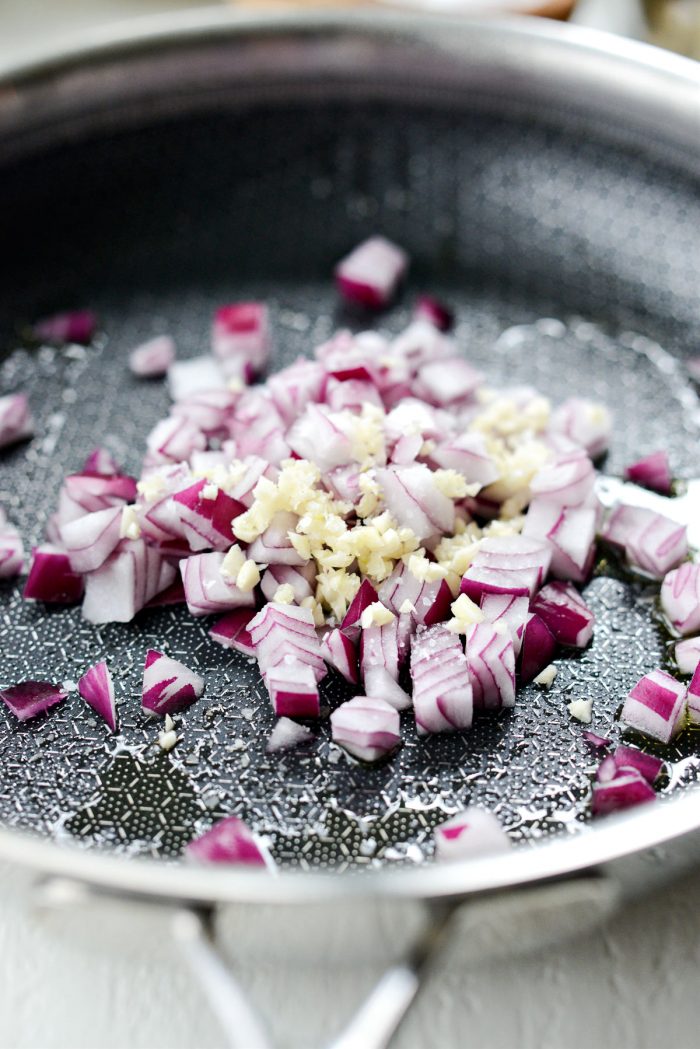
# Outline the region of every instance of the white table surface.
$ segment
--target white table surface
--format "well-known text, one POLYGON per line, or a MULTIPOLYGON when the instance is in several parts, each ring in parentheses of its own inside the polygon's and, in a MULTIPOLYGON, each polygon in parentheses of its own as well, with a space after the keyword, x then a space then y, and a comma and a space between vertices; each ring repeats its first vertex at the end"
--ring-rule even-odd
MULTIPOLYGON (((654 899, 634 903, 591 935, 532 954, 493 962, 444 978, 417 1006, 413 1022, 400 1033, 396 1046, 405 1049, 602 1049, 692 1049, 700 1043, 696 1005, 700 972, 700 909, 697 905, 700 873, 673 884, 654 899)), ((38 921, 17 888, 13 872, 0 867, 0 1048, 9 1049, 208 1049, 225 1045, 221 1033, 184 964, 165 942, 143 941, 133 954, 123 954, 110 943, 91 949, 68 933, 58 934, 38 921)), ((341 1002, 348 1008, 362 983, 347 971, 341 975, 342 993, 335 989, 326 958, 321 969, 274 970, 267 967, 252 972, 250 988, 257 1003, 275 1014, 274 1029, 281 1048, 308 1049, 329 1039, 343 1021, 341 1002)), ((86 24, 105 24, 116 18, 186 5, 175 2, 124 0, 0 0, 0 57, 34 46, 39 25, 45 37, 86 24)), ((582 0, 578 20, 592 25, 607 17, 614 29, 638 30, 637 5, 633 0, 582 0)))

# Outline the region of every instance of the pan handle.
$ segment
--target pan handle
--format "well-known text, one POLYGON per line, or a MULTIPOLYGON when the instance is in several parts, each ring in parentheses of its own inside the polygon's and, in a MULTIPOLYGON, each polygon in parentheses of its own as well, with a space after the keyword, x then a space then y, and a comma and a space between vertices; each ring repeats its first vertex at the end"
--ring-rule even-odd
MULTIPOLYGON (((437 902, 430 905, 431 920, 426 931, 419 936, 403 961, 395 963, 385 971, 344 1029, 329 1045, 327 1049, 387 1049, 420 989, 425 972, 445 940, 448 927, 457 904, 437 902)), ((228 1049, 273 1049, 264 1025, 217 948, 212 913, 183 907, 173 915, 172 928, 174 939, 190 967, 226 1035, 228 1049)))

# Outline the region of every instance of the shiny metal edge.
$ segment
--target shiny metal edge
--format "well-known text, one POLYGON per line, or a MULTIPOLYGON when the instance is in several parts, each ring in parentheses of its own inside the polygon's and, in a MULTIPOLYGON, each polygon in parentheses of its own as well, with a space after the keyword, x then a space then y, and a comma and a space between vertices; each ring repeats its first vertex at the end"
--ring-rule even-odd
MULTIPOLYGON (((351 874, 285 872, 274 876, 235 869, 198 868, 143 859, 121 859, 0 828, 0 858, 33 871, 86 882, 103 891, 131 894, 146 898, 193 903, 295 904, 376 897, 400 899, 430 899, 481 894, 550 880, 634 856, 700 830, 700 795, 690 794, 666 803, 607 818, 567 838, 558 838, 508 853, 465 862, 351 874)), ((0 88, 21 91, 25 86, 78 66, 137 54, 142 51, 243 35, 289 32, 315 34, 360 32, 377 37, 413 36, 418 39, 451 29, 498 36, 514 49, 531 41, 585 56, 589 63, 609 63, 612 82, 621 71, 631 74, 633 94, 653 86, 663 96, 665 86, 672 91, 665 103, 670 106, 680 96, 691 118, 697 113, 700 144, 700 64, 649 46, 596 31, 541 20, 517 18, 478 20, 376 12, 341 11, 264 15, 215 8, 144 17, 81 33, 55 42, 50 49, 35 49, 14 62, 0 64, 0 88)))

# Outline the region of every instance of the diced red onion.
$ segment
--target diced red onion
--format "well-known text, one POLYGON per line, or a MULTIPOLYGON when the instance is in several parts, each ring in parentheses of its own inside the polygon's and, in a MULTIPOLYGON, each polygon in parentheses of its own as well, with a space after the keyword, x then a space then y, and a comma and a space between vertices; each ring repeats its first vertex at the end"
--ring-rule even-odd
POLYGON ((256 654, 261 672, 267 677, 270 669, 282 664, 298 663, 310 668, 315 681, 319 681, 327 673, 321 652, 320 645, 311 610, 270 601, 250 622, 248 628, 256 649, 256 654))
POLYGON ((338 289, 343 297, 350 302, 374 309, 384 308, 393 297, 398 285, 408 266, 408 256, 399 248, 384 237, 374 236, 363 242, 339 262, 335 270, 335 278, 338 289))
POLYGON ((34 334, 39 339, 57 343, 71 343, 87 345, 91 342, 97 325, 97 317, 91 310, 77 310, 53 315, 38 322, 34 325, 34 334))
POLYGON ((261 564, 276 565, 303 566, 305 562, 303 557, 297 551, 289 538, 289 532, 294 533, 299 519, 297 515, 286 511, 281 511, 275 514, 270 524, 263 534, 251 543, 248 550, 248 557, 261 564))
POLYGON ((14 578, 23 570, 25 557, 23 543, 19 531, 6 520, 4 513, 0 508, 0 580, 14 578))
POLYGON ((129 622, 146 603, 172 583, 177 571, 163 559, 159 552, 141 540, 123 540, 116 549, 96 571, 88 573, 85 577, 85 596, 82 612, 85 619, 96 624, 111 622, 129 622))
POLYGON ((216 621, 209 632, 210 637, 225 648, 232 648, 248 656, 255 656, 256 652, 255 646, 248 629, 250 622, 255 616, 257 612, 253 609, 239 609, 229 613, 216 621))
POLYGON ((83 595, 84 585, 83 579, 71 569, 69 558, 65 551, 51 544, 44 544, 32 550, 32 562, 22 595, 25 599, 40 600, 48 603, 71 604, 78 602, 83 595))
POLYGON ((265 684, 269 693, 274 711, 279 716, 309 718, 318 717, 320 713, 320 703, 316 679, 312 667, 287 656, 282 661, 268 669, 264 675, 265 684))
POLYGON ((531 610, 540 617, 558 643, 568 647, 583 648, 589 643, 593 633, 595 617, 579 593, 570 583, 555 582, 546 585, 535 597, 531 604, 531 610))
POLYGON ((146 656, 143 678, 142 693, 142 707, 145 712, 159 715, 172 714, 185 709, 202 696, 205 686, 204 679, 196 674, 183 664, 155 650, 149 649, 146 656))
POLYGON ((552 502, 558 507, 577 507, 583 505, 594 490, 595 472, 591 461, 586 454, 577 449, 573 452, 559 457, 555 461, 541 468, 530 483, 530 490, 534 499, 552 502))
POLYGON ((390 622, 381 626, 377 625, 362 629, 360 640, 360 663, 363 680, 368 669, 373 666, 378 666, 384 668, 394 680, 398 680, 399 670, 398 637, 398 621, 394 619, 390 622))
POLYGON ((422 435, 418 434, 407 434, 400 437, 396 442, 391 452, 390 461, 396 465, 409 465, 415 462, 420 453, 424 443, 422 435))
POLYGON ((419 369, 413 388, 415 393, 431 403, 441 407, 463 401, 472 396, 483 381, 483 376, 463 358, 456 356, 423 364, 419 369))
POLYGON ((99 662, 89 669, 78 681, 78 691, 81 696, 109 726, 112 732, 116 731, 117 719, 114 690, 111 675, 105 662, 99 662))
MULTIPOLYGON (((144 607, 149 608, 163 607, 176 604, 185 604, 185 593, 181 578, 177 577, 170 583, 167 583, 148 601, 144 607)), ((161 568, 165 578, 170 578, 171 574, 174 570, 168 562, 163 561, 161 568)))
POLYGON ((687 691, 687 709, 689 722, 693 725, 700 725, 700 668, 696 667, 687 691))
POLYGON ((626 468, 624 476, 628 480, 664 495, 670 495, 672 488, 672 476, 667 451, 661 450, 650 454, 632 464, 626 468))
POLYGON ((370 665, 364 670, 363 681, 365 694, 369 697, 382 699, 399 711, 407 709, 412 705, 412 698, 398 683, 385 667, 370 665))
POLYGON ((453 339, 444 335, 431 322, 424 319, 414 319, 392 342, 390 348, 391 357, 398 363, 402 362, 408 366, 406 374, 416 370, 423 364, 456 356, 456 343, 453 339))
POLYGON ((287 426, 302 413, 308 403, 322 401, 325 387, 325 371, 320 363, 299 357, 293 364, 271 375, 267 382, 267 387, 278 411, 287 426))
POLYGON ((594 816, 607 814, 613 812, 623 810, 655 799, 655 792, 640 773, 634 769, 626 769, 609 781, 593 783, 591 810, 594 816))
POLYGON ((584 730, 581 735, 587 743, 595 750, 604 748, 610 745, 611 741, 609 738, 601 736, 598 734, 590 730, 584 730))
POLYGON ((306 726, 297 723, 286 717, 281 717, 275 725, 268 739, 266 747, 266 753, 277 753, 312 741, 315 737, 311 729, 306 726))
POLYGON ((358 696, 344 703, 330 714, 332 740, 360 760, 371 762, 383 757, 400 744, 400 723, 398 711, 388 703, 381 699, 362 696, 358 696))
POLYGON ((411 617, 417 624, 430 625, 445 620, 448 616, 453 598, 449 587, 444 580, 425 581, 417 578, 403 561, 398 561, 392 573, 382 584, 379 590, 379 600, 398 616, 406 601, 413 605, 415 611, 411 613, 411 617))
POLYGON ((359 675, 357 651, 353 642, 342 630, 336 628, 327 633, 321 642, 321 652, 325 661, 334 668, 351 684, 359 684, 359 675))
POLYGON ((471 625, 466 634, 466 656, 470 679, 472 684, 474 709, 496 709, 513 707, 515 702, 515 677, 513 644, 510 637, 501 633, 489 623, 484 622, 471 625))
POLYGON ((471 726, 473 713, 473 693, 467 661, 458 636, 450 632, 442 625, 436 625, 426 629, 419 629, 413 639, 411 647, 411 674, 413 685, 413 702, 418 735, 437 732, 448 732, 466 730, 471 726))
POLYGON ((129 367, 133 374, 140 377, 161 377, 166 373, 175 360, 175 342, 169 335, 161 335, 153 338, 133 349, 129 355, 129 367))
POLYGON ((569 398, 553 412, 550 424, 551 432, 562 434, 585 450, 591 458, 596 459, 607 450, 612 430, 612 420, 608 409, 598 403, 580 398, 569 398))
POLYGON ((413 315, 415 319, 424 320, 432 324, 440 331, 445 332, 453 328, 454 316, 450 308, 439 300, 429 295, 420 295, 414 305, 413 315))
POLYGON ((269 357, 271 346, 270 327, 267 307, 261 302, 241 302, 221 307, 216 311, 212 327, 212 349, 214 354, 221 362, 226 375, 239 377, 248 382, 265 368, 269 357))
POLYGON ((700 662, 700 637, 691 637, 675 643, 675 659, 681 673, 688 674, 693 674, 700 662))
POLYGON ((531 503, 527 513, 522 534, 546 541, 551 545, 551 573, 556 578, 581 583, 587 580, 592 570, 595 553, 596 510, 580 507, 561 507, 555 503, 538 498, 531 503))
POLYGON ((149 463, 175 463, 189 458, 194 450, 204 450, 206 446, 206 439, 203 433, 185 419, 175 416, 171 416, 158 422, 147 438, 147 446, 149 453, 149 463))
POLYGON ((368 579, 364 578, 341 623, 341 630, 355 641, 360 636, 360 621, 362 613, 365 609, 379 600, 378 593, 368 579))
POLYGON ((454 527, 455 514, 453 501, 437 489, 433 473, 423 463, 409 466, 392 466, 377 471, 377 479, 383 491, 386 505, 391 513, 402 526, 411 528, 420 541, 440 534, 451 533, 454 527))
POLYGON ((31 414, 27 397, 22 393, 8 395, 0 398, 0 449, 7 447, 34 435, 34 421, 31 414))
POLYGON ((186 858, 191 861, 207 864, 216 863, 251 866, 257 868, 272 867, 272 862, 267 851, 257 837, 242 820, 234 816, 229 816, 219 821, 203 834, 189 843, 185 849, 186 858))
POLYGON ((254 491, 256 486, 261 477, 265 477, 273 481, 279 476, 278 471, 263 458, 256 456, 247 456, 243 461, 246 468, 245 472, 241 478, 229 491, 229 495, 241 503, 248 509, 255 500, 254 491))
MULTIPOLYGON (((280 586, 287 585, 292 587, 295 603, 300 604, 306 599, 313 596, 316 570, 312 561, 297 567, 284 564, 270 564, 264 574, 261 581, 261 591, 268 601, 273 601, 276 593, 280 586)), ((252 545, 248 552, 249 556, 253 556, 251 553, 252 545)), ((253 559, 258 560, 257 555, 253 559)))
POLYGON ((85 461, 81 471, 82 474, 95 474, 105 476, 113 476, 122 474, 121 468, 114 457, 108 450, 102 447, 97 447, 90 454, 85 461))
POLYGON ((324 405, 309 403, 303 414, 296 420, 287 432, 287 440, 293 452, 300 457, 315 462, 323 472, 347 464, 353 460, 352 442, 344 426, 344 417, 339 413, 334 413, 324 405))
POLYGON ((26 681, 19 684, 0 690, 0 698, 21 723, 41 714, 58 704, 67 698, 67 692, 61 687, 52 683, 43 681, 26 681))
POLYGON ((474 432, 467 432, 439 444, 431 454, 431 459, 441 467, 456 470, 464 476, 468 483, 478 483, 486 487, 500 478, 500 472, 493 458, 488 452, 484 435, 474 432))
POLYGON ((654 784, 663 769, 664 763, 662 759, 647 754, 640 750, 624 745, 619 745, 612 756, 618 770, 628 769, 632 768, 639 772, 649 784, 654 784))
POLYGON ((228 611, 234 608, 244 608, 253 607, 255 603, 254 591, 242 591, 235 584, 225 579, 221 571, 225 556, 223 552, 214 552, 194 555, 180 561, 179 567, 183 582, 188 609, 191 615, 196 616, 228 611))
POLYGON ((686 687, 661 670, 655 670, 643 677, 630 691, 624 703, 621 718, 625 724, 645 735, 667 744, 683 726, 686 710, 686 687))
POLYGON ((436 859, 443 861, 460 860, 507 851, 510 847, 510 839, 497 818, 493 813, 475 806, 471 806, 457 813, 435 828, 434 833, 436 859))
POLYGON ((190 487, 175 493, 172 498, 188 544, 193 551, 212 549, 216 551, 226 551, 235 541, 232 523, 246 508, 219 488, 214 498, 206 498, 207 482, 202 479, 190 487))
MULTIPOLYGON (((211 389, 197 391, 181 399, 172 406, 170 415, 174 417, 185 419, 194 427, 200 430, 210 439, 228 437, 233 418, 238 395, 227 389, 211 389)), ((190 457, 193 467, 195 456, 206 454, 196 450, 190 457)), ((223 462, 227 462, 226 456, 223 462)))
POLYGON ((176 402, 200 392, 226 387, 226 378, 219 362, 212 356, 204 355, 187 360, 174 362, 168 369, 168 387, 171 398, 176 402))
POLYGON ((133 501, 137 496, 136 481, 131 477, 119 474, 115 475, 107 475, 90 473, 68 475, 64 480, 63 489, 67 497, 78 509, 78 513, 62 519, 62 524, 82 513, 91 513, 133 501))
POLYGON ((482 595, 488 593, 520 595, 525 594, 533 595, 545 578, 551 564, 551 548, 547 542, 518 535, 487 538, 482 541, 478 550, 462 581, 461 588, 474 602, 480 602, 482 595))
POLYGON ((556 642, 549 628, 538 615, 532 613, 527 617, 523 633, 520 655, 520 678, 523 684, 529 683, 551 662, 556 650, 556 642))
POLYGON ((510 594, 484 594, 481 600, 481 609, 487 621, 493 625, 502 624, 506 627, 513 643, 514 654, 516 658, 520 653, 525 625, 529 616, 529 602, 527 596, 521 596, 510 594))
POLYGON ((623 547, 630 564, 656 579, 662 579, 667 572, 678 565, 688 555, 687 528, 652 510, 622 505, 614 509, 602 532, 603 537, 614 545, 623 547))
POLYGON ((331 376, 326 384, 325 403, 335 412, 344 410, 361 411, 365 404, 372 404, 378 407, 383 408, 382 398, 375 385, 371 381, 357 379, 339 380, 331 376))
POLYGON ((67 553, 72 571, 83 574, 99 568, 120 542, 122 507, 116 506, 84 515, 76 520, 61 526, 60 533, 61 539, 67 553))
POLYGON ((688 562, 664 576, 661 591, 661 604, 665 615, 673 629, 681 634, 690 634, 700 629, 700 564, 688 562))

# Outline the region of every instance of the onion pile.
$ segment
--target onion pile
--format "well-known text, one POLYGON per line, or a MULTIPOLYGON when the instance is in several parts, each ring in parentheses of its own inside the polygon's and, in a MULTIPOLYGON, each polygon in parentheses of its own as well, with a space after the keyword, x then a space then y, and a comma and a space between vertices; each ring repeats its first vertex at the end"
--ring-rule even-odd
MULTIPOLYGON (((498 711, 515 705, 518 685, 539 677, 561 647, 586 648, 595 620, 579 589, 591 576, 598 534, 625 554, 633 568, 662 581, 662 609, 677 634, 700 630, 700 566, 689 562, 685 529, 656 512, 618 505, 606 519, 596 496, 595 459, 606 451, 612 427, 605 407, 574 397, 555 408, 531 387, 491 389, 448 333, 453 317, 443 304, 423 295, 406 330, 394 339, 376 331, 342 332, 258 385, 249 385, 269 361, 272 339, 268 309, 258 302, 231 303, 216 310, 211 329, 211 354, 175 363, 173 341, 165 335, 133 350, 129 367, 140 377, 167 373, 173 404, 169 415, 150 430, 139 480, 125 475, 109 454, 98 448, 76 474, 66 477, 44 543, 33 551, 24 597, 53 603, 83 602, 83 614, 91 623, 128 622, 148 605, 183 602, 192 616, 220 615, 208 631, 213 641, 256 659, 279 721, 268 746, 271 752, 309 739, 309 732, 288 719, 321 716, 319 685, 330 666, 362 693, 331 713, 332 738, 359 760, 377 760, 401 744, 399 711, 413 707, 418 734, 468 730, 475 712, 498 711)), ((378 310, 390 302, 409 265, 403 250, 375 236, 338 263, 334 276, 342 296, 355 305, 378 310)), ((668 742, 686 721, 688 690, 657 670, 632 689, 622 713, 627 724, 659 741, 668 742)), ((169 715, 201 697, 205 682, 178 662, 151 650, 144 670, 143 707, 151 714, 169 715)), ((598 813, 648 797, 649 775, 628 757, 609 777, 604 770, 593 789, 598 813)), ((81 678, 81 694, 115 728, 113 689, 104 663, 81 678)), ((672 489, 668 459, 661 451, 629 466, 628 477, 664 493, 672 489)), ((439 853, 470 852, 470 817, 461 814, 439 837, 439 853)), ((0 576, 19 571, 23 554, 11 527, 0 530, 0 576)), ((52 319, 37 329, 46 337, 81 339, 88 331, 75 316, 52 319)), ((0 442, 28 434, 31 423, 13 416, 0 400, 0 442)), ((689 640, 677 648, 680 669, 692 673, 700 652, 689 640)), ((239 826, 229 822, 226 841, 212 851, 237 852, 239 826)))

